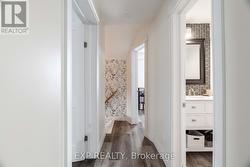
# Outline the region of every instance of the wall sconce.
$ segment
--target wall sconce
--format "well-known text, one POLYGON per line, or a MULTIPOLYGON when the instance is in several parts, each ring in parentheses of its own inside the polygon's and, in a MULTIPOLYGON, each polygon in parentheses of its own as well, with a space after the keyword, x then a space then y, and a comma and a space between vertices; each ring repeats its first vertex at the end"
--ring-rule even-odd
POLYGON ((187 28, 186 29, 186 33, 185 38, 187 39, 191 39, 192 37, 192 31, 190 27, 189 27, 187 28))

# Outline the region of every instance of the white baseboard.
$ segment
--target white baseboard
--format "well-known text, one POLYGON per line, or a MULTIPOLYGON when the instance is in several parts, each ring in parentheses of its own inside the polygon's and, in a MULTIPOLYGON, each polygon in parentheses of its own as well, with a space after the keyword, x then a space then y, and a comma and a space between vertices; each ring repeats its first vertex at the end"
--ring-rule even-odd
POLYGON ((106 135, 106 133, 102 133, 104 134, 102 135, 100 140, 99 145, 98 151, 101 152, 102 146, 103 146, 106 135))
POLYGON ((125 117, 118 118, 113 121, 126 121, 131 124, 134 125, 132 124, 137 124, 137 122, 134 122, 130 116, 123 116, 125 117))

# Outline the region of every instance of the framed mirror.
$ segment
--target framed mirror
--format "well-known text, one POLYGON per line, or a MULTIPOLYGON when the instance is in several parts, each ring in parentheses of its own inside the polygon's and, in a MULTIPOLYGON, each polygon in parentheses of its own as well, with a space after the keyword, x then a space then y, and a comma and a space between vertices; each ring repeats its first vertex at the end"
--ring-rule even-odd
POLYGON ((205 51, 204 40, 206 39, 188 39, 186 42, 186 59, 185 70, 186 84, 205 84, 205 51))

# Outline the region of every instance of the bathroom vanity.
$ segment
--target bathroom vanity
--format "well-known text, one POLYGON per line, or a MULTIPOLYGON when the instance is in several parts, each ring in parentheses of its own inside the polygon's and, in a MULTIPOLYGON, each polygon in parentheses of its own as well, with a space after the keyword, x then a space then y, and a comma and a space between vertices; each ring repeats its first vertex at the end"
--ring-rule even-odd
POLYGON ((213 150, 212 144, 211 140, 209 146, 207 145, 208 141, 206 141, 206 137, 205 136, 201 134, 200 137, 198 134, 197 136, 193 135, 189 135, 188 132, 191 132, 196 131, 196 133, 203 132, 212 132, 214 127, 213 126, 214 119, 213 106, 213 97, 211 96, 186 96, 186 100, 185 117, 186 121, 187 139, 187 152, 204 152, 209 151, 209 152, 213 150))

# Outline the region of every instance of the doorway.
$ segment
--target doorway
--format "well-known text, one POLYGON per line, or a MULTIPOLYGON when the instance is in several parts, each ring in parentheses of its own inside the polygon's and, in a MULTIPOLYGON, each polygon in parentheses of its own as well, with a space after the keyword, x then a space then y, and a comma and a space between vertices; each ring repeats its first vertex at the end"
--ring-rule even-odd
POLYGON ((131 73, 130 71, 131 79, 131 87, 129 91, 129 95, 131 103, 131 112, 132 124, 140 124, 142 127, 144 131, 144 135, 147 136, 147 122, 148 118, 147 111, 147 41, 145 41, 139 45, 132 50, 131 59, 131 73))
POLYGON ((173 121, 172 125, 173 129, 172 133, 173 137, 173 150, 176 154, 177 159, 173 162, 173 166, 193 167, 200 166, 204 167, 211 166, 218 167, 223 166, 224 158, 224 148, 223 141, 224 137, 223 126, 224 116, 223 99, 224 99, 222 86, 224 73, 221 69, 223 66, 222 60, 223 54, 222 50, 223 46, 221 31, 223 23, 221 19, 221 2, 210 0, 201 1, 197 0, 187 0, 178 4, 173 13, 171 22, 172 26, 171 42, 172 54, 172 80, 172 96, 173 100, 172 105, 173 113, 172 117, 173 121), (210 16, 210 20, 198 20, 203 17, 206 10, 210 16), (197 15, 197 18, 192 17, 197 15), (191 157, 192 162, 189 161, 191 157))
POLYGON ((65 114, 63 118, 64 126, 64 133, 65 137, 63 142, 64 144, 64 159, 65 167, 71 167, 80 164, 86 160, 96 158, 96 154, 95 153, 100 151, 101 147, 100 141, 102 138, 99 132, 99 117, 98 113, 99 107, 98 103, 101 98, 98 89, 99 82, 98 77, 99 77, 98 68, 99 59, 98 54, 98 25, 99 21, 95 9, 90 1, 72 0, 74 1, 68 1, 67 6, 67 14, 65 18, 65 33, 64 46, 63 72, 65 81, 65 85, 63 85, 64 93, 65 107, 64 105, 65 114))
POLYGON ((138 115, 139 123, 141 123, 142 127, 145 128, 145 44, 143 44, 141 45, 135 49, 136 53, 137 65, 137 96, 138 102, 137 100, 138 115))
POLYGON ((185 122, 184 126, 185 130, 184 137, 186 136, 186 142, 184 143, 186 146, 186 167, 212 167, 213 165, 212 158, 213 160, 214 144, 214 124, 213 126, 214 118, 214 106, 213 89, 213 66, 212 42, 213 40, 211 36, 212 32, 211 26, 212 20, 212 0, 196 0, 190 7, 185 14, 185 23, 186 27, 185 40, 185 47, 182 55, 185 67, 184 70, 185 81, 184 100, 183 113, 185 113, 184 118, 185 122))

